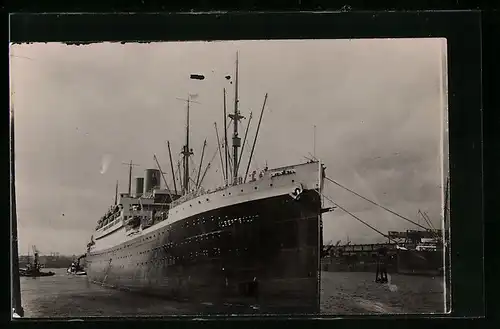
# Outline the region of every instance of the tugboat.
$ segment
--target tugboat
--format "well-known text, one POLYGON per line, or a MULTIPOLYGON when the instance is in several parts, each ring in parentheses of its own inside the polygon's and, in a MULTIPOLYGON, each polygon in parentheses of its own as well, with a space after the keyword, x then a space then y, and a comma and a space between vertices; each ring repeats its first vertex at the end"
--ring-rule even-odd
POLYGON ((34 260, 32 264, 28 259, 28 265, 24 268, 20 268, 19 271, 20 276, 25 277, 38 277, 53 276, 55 273, 51 271, 47 272, 43 272, 40 270, 42 266, 39 262, 39 252, 36 248, 36 246, 32 246, 32 247, 34 254, 34 260))
POLYGON ((67 273, 69 274, 81 276, 87 274, 83 267, 80 263, 80 259, 81 259, 85 257, 85 255, 81 255, 76 261, 71 263, 70 267, 67 269, 67 273))

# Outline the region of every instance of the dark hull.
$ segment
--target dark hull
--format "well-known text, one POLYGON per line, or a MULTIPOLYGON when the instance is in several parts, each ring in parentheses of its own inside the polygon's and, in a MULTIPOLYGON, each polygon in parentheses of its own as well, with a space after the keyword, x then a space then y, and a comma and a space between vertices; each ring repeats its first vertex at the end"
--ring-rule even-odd
POLYGON ((287 195, 243 203, 206 212, 177 222, 108 250, 87 255, 87 273, 89 280, 110 286, 159 295, 164 297, 218 305, 228 304, 258 305, 261 312, 284 313, 292 312, 313 313, 319 312, 319 264, 320 200, 316 191, 305 190, 300 199, 296 201, 287 195))
POLYGON ((56 274, 53 272, 41 272, 35 273, 20 271, 20 276, 23 277, 41 277, 52 276, 56 274))
POLYGON ((443 259, 444 255, 442 250, 434 251, 399 250, 398 251, 398 273, 410 275, 421 275, 436 276, 443 275, 443 259))

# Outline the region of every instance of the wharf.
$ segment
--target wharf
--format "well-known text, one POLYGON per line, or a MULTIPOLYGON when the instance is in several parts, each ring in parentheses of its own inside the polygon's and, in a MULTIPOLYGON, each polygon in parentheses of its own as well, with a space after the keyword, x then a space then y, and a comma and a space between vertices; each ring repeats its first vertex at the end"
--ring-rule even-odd
POLYGON ((433 251, 415 250, 413 245, 407 245, 398 247, 397 243, 381 243, 377 244, 361 244, 337 246, 332 246, 326 256, 321 259, 321 270, 331 272, 371 272, 375 273, 377 267, 378 257, 378 252, 382 247, 386 252, 385 260, 388 273, 392 273, 437 276, 442 274, 444 253, 440 250, 433 251))

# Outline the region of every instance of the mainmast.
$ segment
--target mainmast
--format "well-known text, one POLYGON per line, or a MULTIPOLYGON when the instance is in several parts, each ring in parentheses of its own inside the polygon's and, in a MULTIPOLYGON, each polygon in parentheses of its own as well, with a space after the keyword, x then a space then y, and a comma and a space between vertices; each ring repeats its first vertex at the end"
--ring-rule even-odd
POLYGON ((191 149, 189 147, 189 123, 190 101, 191 103, 190 98, 188 94, 188 97, 186 101, 187 103, 186 129, 186 142, 183 148, 182 155, 183 153, 183 167, 184 171, 183 178, 183 190, 186 195, 189 191, 189 157, 194 154, 193 153, 191 149))
POLYGON ((233 120, 233 126, 234 128, 232 142, 233 140, 233 159, 232 163, 233 167, 233 183, 235 186, 238 182, 238 149, 241 145, 241 139, 238 135, 238 124, 240 120, 245 117, 240 115, 238 108, 238 101, 239 103, 238 94, 238 51, 236 54, 236 63, 235 82, 235 86, 234 109, 234 113, 228 116, 233 120))

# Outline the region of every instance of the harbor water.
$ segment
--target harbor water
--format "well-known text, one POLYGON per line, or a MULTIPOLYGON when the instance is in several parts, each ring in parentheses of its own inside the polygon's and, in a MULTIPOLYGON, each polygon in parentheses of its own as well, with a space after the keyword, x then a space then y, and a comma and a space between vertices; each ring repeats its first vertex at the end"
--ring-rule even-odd
MULTIPOLYGON (((208 302, 201 305, 197 305, 145 296, 104 287, 88 282, 86 276, 66 275, 66 269, 50 269, 57 274, 51 277, 31 278, 21 277, 22 301, 26 318, 35 317, 72 317, 76 318, 93 317, 150 316, 175 315, 194 315, 208 311, 215 306, 208 302)), ((351 314, 438 313, 444 313, 444 284, 442 278, 395 275, 389 275, 389 284, 374 283, 375 273, 337 272, 321 272, 321 313, 335 315, 351 314)))

